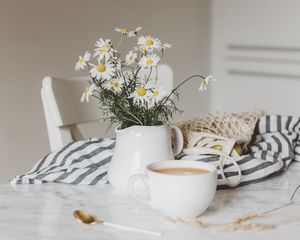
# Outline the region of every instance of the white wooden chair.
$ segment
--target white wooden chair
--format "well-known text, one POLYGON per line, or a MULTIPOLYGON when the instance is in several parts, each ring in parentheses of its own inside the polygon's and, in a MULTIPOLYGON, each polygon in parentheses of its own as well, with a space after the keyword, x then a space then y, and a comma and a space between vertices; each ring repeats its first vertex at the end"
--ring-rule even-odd
MULTIPOLYGON (((79 124, 96 121, 100 118, 100 112, 98 103, 95 99, 91 98, 89 103, 81 103, 80 100, 83 90, 88 84, 87 82, 88 78, 60 78, 47 76, 43 79, 41 93, 43 106, 46 122, 51 151, 53 151, 72 141, 83 139, 82 135, 77 125, 79 124)), ((159 73, 158 86, 164 86, 165 90, 169 92, 173 89, 174 84, 173 77, 173 72, 170 66, 166 65, 159 65, 158 68, 159 73)))

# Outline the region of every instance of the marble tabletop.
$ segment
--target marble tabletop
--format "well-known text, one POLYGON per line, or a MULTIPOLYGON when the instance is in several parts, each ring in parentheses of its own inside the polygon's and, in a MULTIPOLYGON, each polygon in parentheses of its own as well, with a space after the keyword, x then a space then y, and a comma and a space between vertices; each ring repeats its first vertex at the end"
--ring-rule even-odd
POLYGON ((276 228, 269 230, 253 230, 233 232, 221 232, 219 227, 213 224, 232 222, 237 218, 251 211, 265 211, 271 208, 287 202, 290 195, 300 181, 300 163, 293 163, 287 171, 257 183, 233 189, 217 191, 216 195, 209 209, 199 218, 203 221, 212 224, 213 227, 201 228, 193 223, 176 223, 168 220, 155 211, 132 198, 127 194, 117 192, 108 185, 96 186, 76 186, 61 184, 27 185, 14 185, 6 184, 0 185, 0 239, 7 240, 15 240, 19 239, 26 240, 70 239, 74 240, 81 239, 88 240, 99 239, 174 239, 241 239, 245 240, 250 239, 290 239, 300 239, 300 191, 295 197, 295 203, 287 207, 251 220, 254 223, 266 223, 275 224, 276 228), (163 236, 159 237, 118 230, 106 226, 96 225, 91 226, 82 224, 73 219, 72 212, 76 209, 84 209, 105 220, 116 223, 150 230, 162 232, 163 236))

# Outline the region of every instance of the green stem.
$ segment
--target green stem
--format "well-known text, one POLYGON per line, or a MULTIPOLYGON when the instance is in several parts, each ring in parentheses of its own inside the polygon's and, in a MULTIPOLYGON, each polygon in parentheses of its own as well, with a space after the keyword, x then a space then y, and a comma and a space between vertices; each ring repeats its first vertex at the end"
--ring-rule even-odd
POLYGON ((300 185, 298 185, 294 191, 290 199, 290 201, 292 201, 295 195, 298 190, 299 188, 300 190, 300 185))
POLYGON ((124 68, 128 68, 132 70, 134 70, 134 68, 130 66, 125 65, 121 67, 124 68))
POLYGON ((158 69, 157 64, 155 67, 156 71, 155 84, 157 83, 158 77, 158 69))
POLYGON ((117 105, 122 109, 120 110, 124 110, 122 111, 128 114, 133 117, 136 121, 138 121, 139 124, 142 125, 144 124, 134 115, 129 111, 125 111, 127 110, 125 109, 116 101, 117 105))
POLYGON ((180 88, 180 87, 191 79, 195 77, 199 77, 203 79, 204 79, 206 78, 201 75, 194 75, 190 77, 185 80, 172 90, 171 92, 167 97, 162 103, 160 108, 159 109, 165 104, 176 90, 180 88))
POLYGON ((148 83, 150 77, 152 72, 152 67, 150 67, 149 75, 148 76, 145 82, 148 83))
MULTIPOLYGON (((121 118, 128 121, 128 122, 132 122, 136 124, 141 124, 133 119, 128 118, 124 116, 121 116, 121 118)), ((122 123, 122 122, 121 121, 121 123, 122 123)))
POLYGON ((118 45, 116 49, 118 50, 121 44, 123 39, 123 35, 121 35, 121 37, 119 41, 118 45))
POLYGON ((134 78, 135 80, 141 68, 140 65, 137 69, 137 70, 134 76, 134 78))
MULTIPOLYGON (((101 101, 101 98, 94 94, 91 95, 97 99, 97 100, 101 101)), ((99 93, 98 92, 98 94, 99 94, 99 93)))
POLYGON ((138 74, 141 69, 141 68, 142 67, 138 66, 136 73, 135 73, 132 81, 130 82, 133 83, 134 83, 134 89, 136 86, 136 79, 138 74))

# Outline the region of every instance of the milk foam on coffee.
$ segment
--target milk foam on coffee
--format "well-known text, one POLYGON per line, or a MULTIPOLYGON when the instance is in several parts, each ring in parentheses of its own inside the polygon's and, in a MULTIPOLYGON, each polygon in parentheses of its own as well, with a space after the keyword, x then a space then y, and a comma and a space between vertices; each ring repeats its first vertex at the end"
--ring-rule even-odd
POLYGON ((174 175, 188 175, 201 174, 208 173, 209 171, 205 169, 198 168, 182 167, 167 167, 169 168, 164 168, 152 169, 152 171, 159 173, 174 175))

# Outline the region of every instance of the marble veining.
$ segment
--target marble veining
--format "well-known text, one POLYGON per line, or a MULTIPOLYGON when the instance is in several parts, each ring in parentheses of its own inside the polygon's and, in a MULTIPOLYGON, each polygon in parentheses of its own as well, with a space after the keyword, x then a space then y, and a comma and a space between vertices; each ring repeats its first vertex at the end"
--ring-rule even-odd
MULTIPOLYGON (((19 239, 26 240, 70 239, 74 240, 85 239, 91 240, 96 239, 159 239, 159 237, 130 232, 122 231, 99 225, 89 226, 78 223, 72 216, 72 212, 76 209, 83 209, 89 211, 98 217, 112 222, 161 232, 165 235, 161 239, 243 239, 273 239, 299 239, 300 229, 300 191, 295 197, 295 203, 285 208, 256 219, 252 222, 276 224, 276 229, 263 231, 257 230, 234 232, 220 232, 215 229, 209 228, 202 229, 193 224, 173 223, 166 219, 158 213, 147 206, 134 200, 130 195, 118 192, 108 185, 90 186, 77 186, 64 184, 18 185, 2 184, 0 188, 0 240, 15 240, 19 239)), ((199 219, 209 223, 227 223, 251 211, 264 211, 277 206, 286 202, 294 189, 300 182, 300 163, 294 163, 283 173, 254 184, 233 189, 218 191, 210 207, 199 219)))

